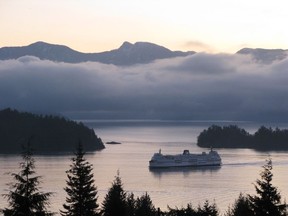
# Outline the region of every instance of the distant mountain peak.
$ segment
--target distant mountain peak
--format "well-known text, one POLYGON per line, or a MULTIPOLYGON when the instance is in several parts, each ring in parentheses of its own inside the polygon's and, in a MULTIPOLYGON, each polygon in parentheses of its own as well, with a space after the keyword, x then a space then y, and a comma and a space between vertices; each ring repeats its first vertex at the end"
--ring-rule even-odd
POLYGON ((27 46, 28 47, 36 49, 44 49, 49 50, 58 49, 55 51, 60 52, 67 52, 67 50, 69 50, 77 52, 77 51, 74 50, 64 45, 52 44, 46 42, 40 41, 33 43, 27 46))
POLYGON ((156 50, 156 49, 160 50, 161 49, 169 52, 173 52, 172 51, 162 46, 149 42, 139 42, 133 43, 135 44, 125 41, 118 50, 131 50, 129 51, 134 50, 134 51, 136 50, 142 52, 145 50, 156 50))
POLYGON ((119 50, 125 50, 129 49, 134 45, 131 43, 126 41, 120 46, 119 50))
POLYGON ((46 46, 53 45, 42 41, 38 41, 36 42, 35 42, 29 45, 30 46, 46 46))
POLYGON ((272 61, 282 60, 288 56, 288 50, 280 49, 272 49, 254 48, 244 48, 240 50, 235 54, 250 55, 257 61, 262 63, 266 63, 268 64, 274 62, 272 61))

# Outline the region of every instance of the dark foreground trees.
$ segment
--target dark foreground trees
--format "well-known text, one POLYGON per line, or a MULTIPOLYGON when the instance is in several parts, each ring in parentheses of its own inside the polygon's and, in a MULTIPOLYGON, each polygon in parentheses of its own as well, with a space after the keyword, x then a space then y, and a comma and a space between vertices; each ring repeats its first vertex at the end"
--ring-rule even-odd
POLYGON ((211 204, 210 204, 208 200, 206 200, 203 206, 203 207, 198 206, 198 215, 201 216, 218 216, 219 214, 217 207, 215 203, 211 204))
POLYGON ((157 215, 157 211, 150 197, 147 192, 145 194, 138 198, 137 198, 135 206, 135 216, 155 216, 157 215))
POLYGON ((229 209, 225 216, 243 216, 241 215, 250 216, 283 216, 287 215, 287 208, 286 203, 281 203, 281 196, 276 187, 272 185, 272 180, 273 176, 272 171, 272 159, 268 158, 260 174, 260 179, 256 179, 256 184, 254 184, 256 192, 256 195, 252 195, 244 196, 241 194, 232 207, 232 209, 229 209))
POLYGON ((272 176, 273 178, 272 169, 272 163, 271 158, 267 159, 266 163, 263 167, 263 171, 260 174, 260 179, 256 180, 255 188, 256 190, 257 195, 252 195, 254 196, 249 195, 249 198, 251 205, 252 210, 256 216, 278 216, 287 215, 286 208, 286 204, 281 203, 281 196, 277 189, 277 188, 272 185, 272 176))
POLYGON ((193 208, 192 204, 187 204, 187 207, 185 208, 175 208, 175 209, 168 207, 169 211, 166 213, 164 213, 164 215, 169 216, 218 216, 219 214, 217 207, 215 203, 212 204, 211 205, 207 199, 201 207, 199 204, 198 208, 193 208))
POLYGON ((118 171, 112 184, 102 204, 102 215, 105 216, 157 216, 157 211, 150 197, 147 193, 135 199, 133 193, 128 194, 124 191, 122 181, 118 171))
POLYGON ((231 208, 229 208, 225 215, 226 216, 254 216, 254 212, 252 210, 250 201, 248 196, 241 193, 240 193, 239 197, 235 201, 231 208))
POLYGON ((122 180, 121 179, 118 171, 113 182, 111 187, 106 195, 102 204, 102 215, 105 216, 123 216, 127 215, 127 210, 126 193, 123 188, 122 180))
POLYGON ((20 163, 20 172, 11 174, 15 182, 9 184, 10 186, 10 190, 8 194, 4 194, 4 197, 8 199, 9 207, 1 210, 4 216, 10 216, 14 215, 21 216, 43 216, 54 215, 50 212, 47 209, 49 205, 49 198, 52 194, 49 192, 40 192, 39 187, 41 176, 36 176, 35 167, 35 162, 32 156, 32 152, 29 142, 24 149, 22 154, 23 162, 20 163))
POLYGON ((67 174, 68 180, 66 181, 67 185, 64 189, 67 193, 66 203, 62 205, 65 210, 61 210, 61 215, 66 216, 94 216, 99 215, 98 210, 99 205, 97 203, 97 189, 94 183, 94 176, 92 172, 93 168, 91 164, 84 158, 85 153, 84 152, 81 143, 79 143, 77 150, 75 153, 75 157, 72 158, 72 164, 70 165, 70 169, 66 172, 67 174))

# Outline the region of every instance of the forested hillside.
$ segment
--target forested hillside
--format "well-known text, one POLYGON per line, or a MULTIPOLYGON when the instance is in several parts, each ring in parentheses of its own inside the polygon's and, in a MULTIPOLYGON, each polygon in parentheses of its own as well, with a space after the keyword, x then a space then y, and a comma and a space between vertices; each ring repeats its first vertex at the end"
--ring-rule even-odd
POLYGON ((197 145, 201 147, 205 147, 226 148, 249 148, 262 151, 288 150, 288 129, 281 129, 277 128, 273 129, 270 127, 261 126, 254 134, 250 134, 243 129, 235 125, 223 126, 224 127, 213 125, 203 131, 202 131, 198 137, 197 145))
POLYGON ((83 144, 85 151, 92 151, 99 150, 104 148, 103 142, 98 138, 93 129, 90 129, 81 123, 80 123, 61 117, 49 115, 45 116, 41 115, 37 115, 30 113, 17 111, 17 110, 6 109, 1 111, 0 112, 0 153, 17 153, 21 152, 21 146, 29 141, 34 149, 35 153, 53 153, 72 152, 79 141, 83 144))

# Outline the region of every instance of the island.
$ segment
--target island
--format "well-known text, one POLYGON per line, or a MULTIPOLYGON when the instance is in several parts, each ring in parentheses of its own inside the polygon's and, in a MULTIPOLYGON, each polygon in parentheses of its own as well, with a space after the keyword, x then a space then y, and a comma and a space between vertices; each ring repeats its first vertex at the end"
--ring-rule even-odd
POLYGON ((80 141, 84 149, 87 152, 104 149, 105 147, 101 139, 95 134, 94 130, 89 128, 82 123, 73 121, 66 118, 53 115, 39 115, 26 112, 21 112, 8 108, 0 111, 0 154, 15 153, 21 153, 21 146, 27 144, 28 141, 36 154, 73 153, 80 141))
POLYGON ((197 139, 197 144, 199 147, 212 148, 247 148, 256 150, 261 151, 288 151, 288 130, 286 129, 273 128, 269 127, 262 126, 253 134, 248 133, 247 131, 235 125, 224 126, 212 125, 207 129, 203 130, 199 135, 197 139))
POLYGON ((106 142, 106 144, 114 144, 112 145, 117 144, 121 144, 121 142, 111 141, 110 142, 106 142))

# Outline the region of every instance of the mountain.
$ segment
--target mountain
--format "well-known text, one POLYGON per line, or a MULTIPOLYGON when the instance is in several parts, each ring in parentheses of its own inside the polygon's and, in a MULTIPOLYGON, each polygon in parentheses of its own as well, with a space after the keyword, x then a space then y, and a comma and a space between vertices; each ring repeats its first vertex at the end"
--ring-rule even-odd
POLYGON ((144 42, 138 42, 134 44, 128 42, 124 42, 119 48, 109 51, 98 53, 84 53, 76 51, 66 46, 60 45, 51 44, 43 42, 37 42, 30 45, 21 47, 6 47, 0 48, 0 60, 16 59, 20 57, 28 55, 37 57, 43 59, 59 62, 76 63, 91 61, 95 62, 99 62, 107 64, 122 65, 128 65, 148 63, 158 59, 162 59, 190 55, 196 53, 193 51, 186 52, 176 51, 172 51, 166 48, 152 43, 144 42))
POLYGON ((264 49, 258 48, 254 49, 250 48, 244 48, 240 50, 235 54, 240 54, 251 55, 255 60, 260 62, 261 63, 267 63, 267 64, 271 63, 276 60, 281 60, 287 57, 288 55, 288 50, 278 49, 264 49))
POLYGON ((30 45, 21 47, 6 47, 0 48, 0 60, 16 59, 23 56, 33 56, 37 57, 41 59, 45 59, 53 61, 66 62, 80 62, 84 60, 82 56, 83 56, 83 53, 78 52, 67 47, 66 46, 49 44, 44 42, 37 42, 30 45))
MULTIPOLYGON (((137 64, 143 64, 151 62, 158 59, 163 59, 191 55, 196 53, 193 51, 184 52, 180 51, 172 51, 162 46, 147 42, 137 42, 134 44, 128 42, 124 42, 119 48, 109 51, 97 53, 83 53, 72 49, 63 45, 58 45, 41 42, 37 42, 27 46, 17 47, 4 47, 0 48, 0 60, 16 59, 23 56, 34 56, 44 60, 49 60, 57 62, 77 63, 90 61, 94 62, 98 62, 106 64, 110 64, 126 66, 137 64)), ((251 55, 257 62, 268 64, 276 60, 282 60, 288 56, 288 50, 280 49, 264 49, 258 48, 254 49, 250 48, 243 48, 235 54, 251 55)))

